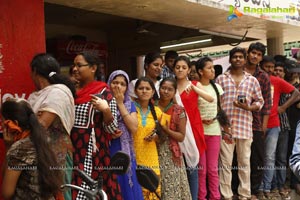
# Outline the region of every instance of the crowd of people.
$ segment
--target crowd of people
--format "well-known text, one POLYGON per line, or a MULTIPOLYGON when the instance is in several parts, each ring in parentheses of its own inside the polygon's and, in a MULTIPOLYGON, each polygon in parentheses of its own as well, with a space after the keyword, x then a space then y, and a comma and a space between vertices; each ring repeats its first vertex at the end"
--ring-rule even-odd
POLYGON ((1 106, 1 115, 3 123, 3 136, 7 151, 6 160, 3 166, 3 185, 1 195, 6 199, 42 199, 88 199, 82 191, 66 189, 60 190, 62 184, 73 184, 85 189, 92 189, 73 169, 78 168, 95 180, 103 177, 103 189, 110 200, 152 200, 159 199, 156 194, 165 200, 193 200, 270 199, 280 197, 290 199, 289 188, 293 188, 300 196, 300 124, 300 95, 299 91, 300 52, 295 55, 295 61, 280 55, 274 57, 266 55, 266 46, 259 42, 251 44, 248 48, 235 47, 229 51, 230 66, 223 74, 219 67, 214 65, 212 59, 205 56, 196 61, 190 61, 188 57, 179 55, 174 51, 168 51, 163 58, 159 52, 146 54, 144 64, 145 76, 131 80, 126 72, 122 70, 113 71, 109 76, 106 84, 100 58, 89 52, 82 52, 77 55, 70 70, 70 77, 61 74, 59 64, 54 57, 45 53, 37 54, 31 61, 31 77, 37 89, 26 99, 6 99, 1 106), (136 173, 138 166, 150 167, 160 180, 155 194, 140 185, 136 173), (124 151, 130 158, 130 165, 125 175, 107 173, 111 157, 118 151, 124 151), (288 173, 290 185, 286 185, 288 173), (289 174, 289 164, 293 171, 289 174), (97 74, 101 69, 101 77, 97 74))

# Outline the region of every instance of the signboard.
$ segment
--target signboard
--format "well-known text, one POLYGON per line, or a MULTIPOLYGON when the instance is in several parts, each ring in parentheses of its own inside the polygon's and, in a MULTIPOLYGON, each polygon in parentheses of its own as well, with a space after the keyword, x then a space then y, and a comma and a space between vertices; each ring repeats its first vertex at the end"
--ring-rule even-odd
POLYGON ((68 65, 73 62, 74 59, 77 54, 83 51, 88 51, 93 53, 97 55, 104 61, 106 61, 108 56, 107 45, 104 43, 95 42, 91 41, 77 40, 70 40, 56 39, 52 39, 47 41, 47 52, 48 52, 54 55, 57 60, 59 61, 62 66, 64 65, 68 65))
MULTIPOLYGON (((41 52, 45 52, 44 2, 43 0, 13 0, 15 1, 5 0, 0 2, 0 104, 8 97, 18 97, 27 98, 30 93, 34 90, 34 85, 30 76, 30 63, 34 55, 41 52)), ((0 166, 2 166, 5 154, 5 150, 3 140, 0 135, 0 166)), ((1 187, 1 174, 0 176, 0 189, 1 187)), ((0 200, 2 195, 0 193, 0 200)))
POLYGON ((34 55, 41 52, 45 52, 44 11, 44 2, 41 0, 30 0, 28 1, 16 0, 14 1, 0 1, 0 77, 0 89, 2 94, 1 96, 0 103, 8 97, 18 97, 27 98, 30 93, 34 90, 34 86, 30 76, 30 63, 34 55))
MULTIPOLYGON (((189 0, 189 1, 221 9, 229 10, 229 14, 236 14, 237 12, 246 15, 248 15, 264 19, 280 22, 296 25, 300 26, 300 0, 286 0, 282 1, 274 0, 189 0)), ((235 16, 236 19, 239 16, 235 16)), ((230 21, 232 20, 227 20, 230 21)))

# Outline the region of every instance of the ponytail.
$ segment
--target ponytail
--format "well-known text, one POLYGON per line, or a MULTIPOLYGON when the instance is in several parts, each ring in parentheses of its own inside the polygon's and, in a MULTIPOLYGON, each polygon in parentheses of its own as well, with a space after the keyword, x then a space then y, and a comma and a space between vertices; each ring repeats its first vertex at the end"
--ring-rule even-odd
POLYGON ((157 135, 160 136, 162 135, 162 129, 161 125, 158 120, 157 115, 153 104, 150 100, 149 103, 150 110, 155 122, 155 130, 157 135))
POLYGON ((51 85, 52 84, 63 84, 67 86, 70 90, 74 98, 76 97, 76 91, 74 83, 72 83, 72 82, 67 76, 60 74, 59 74, 56 73, 51 76, 50 75, 48 79, 51 85))

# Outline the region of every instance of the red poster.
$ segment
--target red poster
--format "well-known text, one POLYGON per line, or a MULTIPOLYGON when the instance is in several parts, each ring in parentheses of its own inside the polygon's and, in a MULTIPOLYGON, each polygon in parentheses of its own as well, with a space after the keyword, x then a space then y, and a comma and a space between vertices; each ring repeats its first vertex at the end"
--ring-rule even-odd
MULTIPOLYGON (((45 52, 44 4, 44 0, 1 0, 0 3, 0 92, 0 104, 8 97, 18 97, 27 98, 30 93, 34 90, 34 86, 30 76, 30 62, 34 55, 41 52, 45 52)), ((2 165, 5 153, 2 137, 2 134, 0 137, 0 169, 2 165)), ((0 176, 0 189, 2 180, 0 176)))

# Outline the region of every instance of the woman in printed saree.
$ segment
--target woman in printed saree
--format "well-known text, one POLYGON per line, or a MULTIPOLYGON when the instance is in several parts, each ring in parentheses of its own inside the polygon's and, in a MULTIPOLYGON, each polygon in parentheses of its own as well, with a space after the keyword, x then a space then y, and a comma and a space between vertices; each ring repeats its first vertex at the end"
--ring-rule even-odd
POLYGON ((177 84, 175 78, 166 78, 161 81, 159 90, 160 96, 160 100, 156 104, 163 112, 169 116, 169 119, 165 126, 163 126, 163 133, 160 140, 158 147, 159 153, 159 160, 161 168, 162 194, 162 199, 167 200, 179 199, 182 200, 191 200, 191 196, 189 188, 187 176, 183 159, 183 156, 178 143, 183 141, 185 137, 186 127, 186 116, 184 108, 175 103, 173 99, 175 95, 177 88, 177 84))

